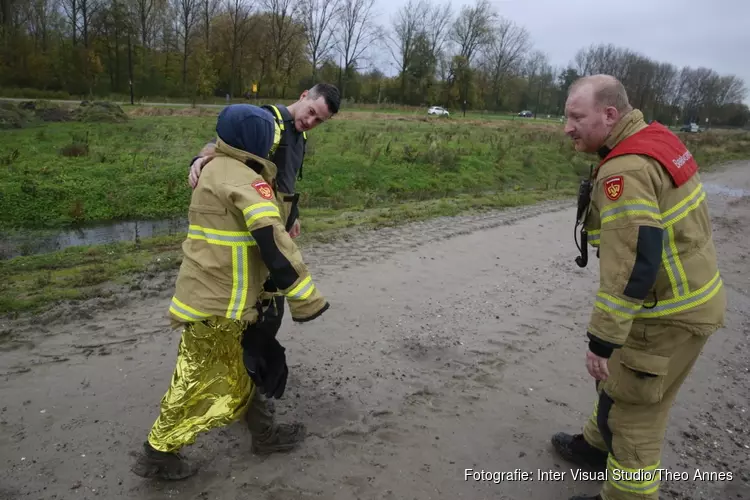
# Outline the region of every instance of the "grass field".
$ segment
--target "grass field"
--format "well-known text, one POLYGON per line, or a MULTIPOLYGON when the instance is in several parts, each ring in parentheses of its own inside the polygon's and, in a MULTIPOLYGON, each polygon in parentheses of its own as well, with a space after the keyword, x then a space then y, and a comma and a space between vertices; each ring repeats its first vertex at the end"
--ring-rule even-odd
MULTIPOLYGON (((330 231, 350 226, 375 227, 475 209, 517 205, 574 194, 580 176, 586 175, 593 159, 575 153, 558 122, 503 120, 475 117, 430 118, 413 115, 347 111, 310 133, 303 179, 297 182, 301 197, 303 240, 330 238, 330 231)), ((45 123, 21 129, 3 130, 0 140, 0 231, 35 231, 119 220, 185 217, 191 191, 187 183, 188 162, 213 135, 218 109, 147 109, 135 107, 125 123, 45 123)), ((181 236, 61 251, 0 261, 0 313, 32 309, 62 298, 83 298, 103 293, 102 283, 112 280, 128 280, 133 272, 179 265, 181 236)), ((684 138, 703 168, 729 160, 750 157, 750 133, 708 133, 684 138)))
MULTIPOLYGON (((575 180, 574 172, 587 164, 583 158, 575 155, 557 127, 508 127, 503 121, 489 127, 455 120, 435 119, 427 121, 392 118, 358 112, 356 117, 337 119, 313 131, 309 139, 303 179, 298 184, 303 194, 300 207, 326 210, 371 208, 406 201, 415 201, 518 188, 548 189, 575 180)), ((4 131, 0 148, 1 180, 6 208, 0 215, 0 229, 22 228, 27 229, 56 228, 114 220, 167 218, 184 215, 191 194, 185 178, 189 161, 214 134, 215 112, 208 116, 137 117, 126 123, 104 124, 74 123, 52 123, 39 127, 4 131)))

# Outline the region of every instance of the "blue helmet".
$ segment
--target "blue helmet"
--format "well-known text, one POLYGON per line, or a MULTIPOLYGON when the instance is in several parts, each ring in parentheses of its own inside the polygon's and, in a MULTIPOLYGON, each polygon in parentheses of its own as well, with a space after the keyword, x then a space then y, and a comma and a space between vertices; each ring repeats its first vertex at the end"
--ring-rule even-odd
POLYGON ((253 154, 262 158, 267 158, 273 144, 275 121, 270 112, 260 107, 248 104, 235 104, 225 107, 220 113, 217 120, 216 131, 219 138, 228 145, 240 150, 253 154))

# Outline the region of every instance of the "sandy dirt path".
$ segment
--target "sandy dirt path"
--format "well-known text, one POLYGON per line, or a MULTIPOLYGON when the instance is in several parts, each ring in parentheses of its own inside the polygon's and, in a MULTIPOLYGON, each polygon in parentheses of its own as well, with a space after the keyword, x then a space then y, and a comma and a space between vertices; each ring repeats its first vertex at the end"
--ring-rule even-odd
MULTIPOLYGON (((588 268, 580 269, 574 264, 573 202, 562 202, 476 216, 442 218, 399 228, 351 235, 348 241, 306 247, 305 254, 318 284, 333 305, 329 313, 303 327, 286 322, 279 336, 286 347, 291 374, 285 398, 275 404, 280 419, 298 418, 305 422, 311 435, 297 452, 261 458, 249 453, 249 434, 240 423, 202 435, 186 454, 202 464, 200 474, 181 483, 161 483, 143 480, 129 472, 133 451, 139 449, 155 417, 172 372, 179 335, 168 328, 165 316, 175 274, 167 273, 144 281, 141 290, 106 302, 56 309, 30 322, 0 324, 0 498, 89 499, 382 499, 565 499, 576 493, 595 493, 599 483, 573 480, 571 467, 552 454, 549 437, 558 430, 578 432, 593 406, 594 383, 584 368, 585 331, 598 278, 598 262, 593 255, 588 268), (531 473, 532 480, 465 481, 465 470, 531 473), (563 480, 542 480, 537 470, 566 472, 563 480)), ((705 176, 724 279, 729 292, 728 326, 714 335, 681 392, 672 413, 663 458, 664 468, 689 474, 689 480, 664 482, 662 499, 750 499, 750 369, 747 332, 750 325, 750 163, 739 163, 705 176), (732 472, 733 481, 694 481, 695 470, 732 472)))

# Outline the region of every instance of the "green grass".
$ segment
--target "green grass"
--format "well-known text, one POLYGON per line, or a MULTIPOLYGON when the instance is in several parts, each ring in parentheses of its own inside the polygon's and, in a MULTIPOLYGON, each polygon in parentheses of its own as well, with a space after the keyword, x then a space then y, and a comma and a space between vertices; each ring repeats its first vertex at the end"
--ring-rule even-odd
MULTIPOLYGON (((346 112, 310 133, 303 178, 299 183, 303 230, 299 244, 333 238, 338 230, 350 227, 374 228, 442 215, 524 204, 575 194, 577 183, 595 159, 575 154, 559 123, 528 120, 501 120, 473 116, 429 119, 404 113, 346 112)), ((214 134, 215 112, 194 109, 196 116, 139 116, 126 123, 52 123, 3 131, 0 137, 0 230, 33 233, 78 225, 126 219, 155 219, 185 216, 191 191, 187 183, 188 162, 214 134)), ((136 274, 145 271, 157 272, 179 266, 181 236, 79 248, 0 261, 0 314, 35 310, 62 299, 80 299, 111 294, 110 282, 132 288, 136 274)), ((683 136, 704 170, 724 161, 750 157, 750 133, 708 133, 683 136)))
MULTIPOLYGON (((302 209, 346 209, 368 208, 390 204, 517 188, 547 188, 575 181, 575 172, 587 165, 584 159, 573 154, 569 144, 557 129, 546 130, 483 126, 452 120, 373 120, 365 119, 334 120, 311 133, 303 178, 299 183, 302 209)), ((130 219, 158 219, 184 216, 191 195, 187 182, 188 162, 214 134, 214 116, 174 116, 170 117, 139 117, 122 124, 52 123, 24 129, 4 130, 0 142, 0 181, 4 209, 0 213, 0 230, 65 228, 73 225, 130 219)))

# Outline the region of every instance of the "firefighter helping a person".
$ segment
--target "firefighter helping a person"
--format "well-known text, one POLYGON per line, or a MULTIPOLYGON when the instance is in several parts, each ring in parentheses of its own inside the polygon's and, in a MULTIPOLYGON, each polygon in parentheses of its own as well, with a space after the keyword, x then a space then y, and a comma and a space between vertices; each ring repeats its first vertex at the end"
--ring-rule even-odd
MULTIPOLYGON (((275 117, 275 126, 273 141, 268 157, 276 166, 277 199, 283 224, 291 237, 296 238, 300 233, 300 225, 298 205, 300 195, 296 190, 296 179, 301 179, 308 132, 338 113, 340 104, 340 93, 336 86, 326 83, 318 83, 311 88, 302 92, 298 100, 288 106, 279 104, 261 106, 275 117)), ((273 280, 273 276, 269 276, 264 285, 258 302, 262 313, 260 320, 252 326, 254 330, 262 330, 264 334, 276 336, 281 326, 286 299, 273 280)), ((202 169, 213 159, 216 146, 213 141, 207 144, 191 162, 188 179, 191 186, 194 190, 198 184, 202 169)), ((274 413, 273 403, 260 395, 255 403, 259 411, 274 413)))
MULTIPOLYGON (((298 203, 300 195, 296 190, 296 180, 302 178, 302 169, 306 148, 307 132, 329 119, 338 112, 340 104, 340 95, 337 87, 327 83, 319 83, 302 93, 297 101, 287 106, 279 104, 261 106, 270 111, 276 120, 274 139, 269 156, 277 168, 277 183, 282 219, 291 237, 296 238, 300 233, 300 227, 298 203)), ((261 301, 264 313, 261 323, 262 327, 275 336, 280 328, 284 311, 285 296, 279 292, 271 277, 265 283, 261 301)), ((194 189, 197 184, 203 168, 213 159, 214 143, 208 143, 192 161, 189 174, 189 183, 194 189)))
POLYGON ((280 398, 284 392, 288 373, 284 347, 263 328, 259 298, 268 276, 288 301, 292 318, 296 322, 308 322, 318 317, 330 307, 313 282, 299 250, 287 232, 276 189, 276 164, 266 159, 273 144, 276 120, 267 110, 246 104, 227 106, 219 115, 216 128, 217 138, 212 161, 204 167, 200 182, 193 191, 189 209, 189 231, 182 248, 184 253, 169 311, 173 327, 182 329, 175 368, 169 388, 161 401, 160 412, 132 469, 138 476, 171 480, 182 479, 194 474, 197 469, 177 452, 186 445, 193 443, 198 433, 229 424, 244 416, 251 435, 253 453, 267 453, 291 449, 298 443, 304 430, 300 425, 278 425, 260 396, 280 398))
POLYGON ((600 160, 580 189, 576 228, 581 225, 581 256, 575 259, 580 267, 588 265, 587 243, 596 249, 599 260, 599 286, 595 296, 587 332, 586 367, 595 381, 597 394, 592 413, 579 434, 556 433, 552 438, 553 448, 566 460, 598 471, 605 480, 597 496, 575 496, 571 500, 647 500, 658 499, 660 461, 669 412, 682 385, 711 334, 723 325, 727 299, 719 272, 706 199, 695 159, 676 135, 656 121, 647 126, 641 111, 630 106, 624 86, 610 75, 597 75, 580 79, 571 86, 566 104, 566 134, 571 137, 578 152, 597 154, 600 160))

